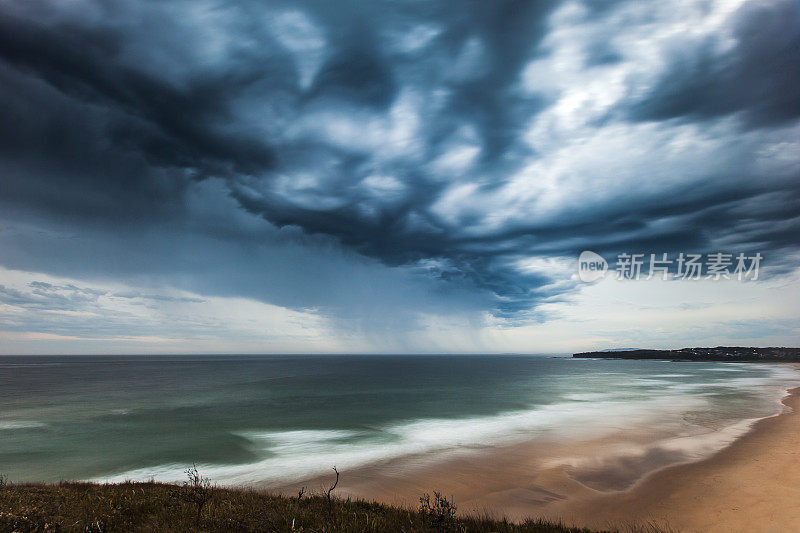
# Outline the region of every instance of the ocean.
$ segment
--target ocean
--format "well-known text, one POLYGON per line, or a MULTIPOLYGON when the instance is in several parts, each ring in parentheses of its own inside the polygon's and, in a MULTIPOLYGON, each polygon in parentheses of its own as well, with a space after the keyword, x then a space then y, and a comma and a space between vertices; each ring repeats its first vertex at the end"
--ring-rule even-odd
POLYGON ((662 448, 682 451, 669 460, 693 459, 712 452, 745 431, 754 420, 779 413, 785 389, 800 385, 800 374, 792 367, 781 365, 595 360, 551 356, 483 355, 218 355, 200 356, 0 356, 0 472, 13 481, 98 480, 183 480, 185 468, 194 463, 216 483, 278 486, 329 472, 334 464, 342 471, 393 459, 435 460, 461 453, 529 441, 558 443, 608 437, 629 429, 653 428, 662 448))

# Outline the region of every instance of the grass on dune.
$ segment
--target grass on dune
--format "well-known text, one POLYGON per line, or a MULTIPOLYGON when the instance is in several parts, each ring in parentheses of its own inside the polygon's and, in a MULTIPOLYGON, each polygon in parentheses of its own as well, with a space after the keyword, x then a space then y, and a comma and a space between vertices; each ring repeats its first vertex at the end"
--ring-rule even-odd
POLYGON ((0 531, 74 531, 91 532, 122 531, 229 532, 233 531, 362 532, 492 531, 503 532, 574 532, 585 531, 532 521, 517 525, 485 518, 445 518, 437 522, 436 517, 417 511, 357 500, 327 499, 325 495, 314 495, 300 499, 243 489, 214 488, 198 516, 197 507, 183 487, 169 484, 132 482, 117 484, 66 483, 52 485, 34 484, 8 485, 0 493, 0 531))
MULTIPOLYGON (((202 477, 191 483, 177 485, 149 482, 128 482, 116 484, 101 484, 78 482, 64 482, 57 484, 6 484, 0 488, 0 531, 37 532, 54 531, 95 533, 116 531, 125 532, 165 531, 170 532, 377 532, 483 532, 577 533, 590 531, 537 520, 515 523, 483 517, 456 517, 453 503, 437 494, 422 497, 420 508, 414 510, 361 500, 339 499, 325 492, 309 496, 289 497, 255 490, 211 487, 202 477)), ((658 531, 654 528, 628 528, 624 531, 658 531)))

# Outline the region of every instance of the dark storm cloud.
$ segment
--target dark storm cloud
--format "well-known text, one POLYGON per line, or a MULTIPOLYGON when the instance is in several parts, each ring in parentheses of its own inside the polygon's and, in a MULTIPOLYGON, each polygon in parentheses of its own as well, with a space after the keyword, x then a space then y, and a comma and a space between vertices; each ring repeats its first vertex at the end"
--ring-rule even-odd
POLYGON ((705 119, 741 112, 752 126, 764 126, 791 121, 800 117, 800 92, 796 90, 800 83, 800 3, 789 1, 779 2, 752 2, 742 7, 732 20, 735 43, 729 50, 717 51, 717 41, 709 39, 697 49, 676 49, 658 84, 645 100, 634 107, 634 116, 641 119, 658 120, 679 117, 705 119))
MULTIPOLYGON (((572 258, 585 248, 610 256, 619 252, 762 251, 777 266, 798 248, 800 198, 795 152, 800 76, 800 19, 797 2, 750 2, 728 17, 725 24, 696 37, 666 41, 640 37, 643 25, 692 24, 707 12, 644 10, 632 2, 573 4, 511 0, 491 2, 147 2, 5 3, 0 9, 0 196, 7 219, 43 226, 58 224, 95 237, 84 269, 123 273, 132 268, 201 273, 197 293, 222 289, 252 297, 253 278, 271 275, 290 281, 292 267, 269 261, 260 241, 295 235, 298 246, 328 246, 327 238, 377 262, 482 291, 496 315, 512 317, 574 289, 568 273, 524 265, 530 258, 572 258), (217 217, 197 208, 199 202, 209 211, 241 209, 287 231, 279 232, 226 224, 238 214, 217 217), (216 197, 196 196, 197 187, 216 179, 224 183, 216 197), (618 83, 626 84, 623 97, 612 92, 618 83), (208 258, 195 264, 182 254, 208 258)), ((311 287, 339 278, 314 272, 315 281, 298 278, 254 296, 292 306, 317 305, 311 287)), ((66 264, 80 262, 74 248, 59 250, 9 254, 30 269, 57 271, 59 253, 66 264)))
MULTIPOLYGON (((122 50, 126 45, 125 36, 117 34, 110 28, 87 28, 74 23, 43 25, 36 21, 0 13, 0 53, 6 63, 22 72, 35 75, 65 95, 118 113, 120 118, 107 124, 108 142, 114 147, 133 149, 139 152, 153 165, 189 169, 203 174, 250 173, 268 168, 272 155, 265 145, 237 132, 223 134, 217 130, 220 124, 232 118, 227 114, 226 100, 238 87, 266 74, 267 68, 239 71, 233 66, 190 81, 179 89, 166 81, 146 72, 118 63, 122 50)), ((58 133, 69 134, 80 133, 60 125, 58 133)))

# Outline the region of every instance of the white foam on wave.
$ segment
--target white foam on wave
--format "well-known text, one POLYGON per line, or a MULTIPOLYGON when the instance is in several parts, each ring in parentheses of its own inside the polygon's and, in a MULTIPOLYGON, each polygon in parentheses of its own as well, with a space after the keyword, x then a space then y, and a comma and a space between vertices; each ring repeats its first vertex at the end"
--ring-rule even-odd
POLYGON ((46 424, 41 422, 35 421, 0 421, 0 430, 13 430, 22 429, 41 428, 46 426, 46 424))
POLYGON ((593 392, 589 393, 574 393, 566 394, 564 399, 576 401, 590 402, 606 400, 612 398, 612 395, 608 393, 600 393, 593 392))
MULTIPOLYGON (((205 475, 220 483, 235 484, 262 482, 277 484, 327 473, 332 465, 349 469, 380 461, 415 455, 457 453, 544 437, 557 440, 599 437, 635 425, 654 423, 664 417, 665 408, 676 413, 701 406, 703 401, 687 396, 672 396, 633 401, 611 401, 588 403, 584 401, 570 401, 491 416, 456 419, 422 419, 363 431, 347 430, 317 430, 242 432, 237 434, 248 439, 268 457, 258 462, 238 465, 198 464, 205 475)), ((183 480, 186 465, 168 464, 128 471, 115 475, 96 479, 95 481, 154 480, 172 482, 183 480)))
MULTIPOLYGON (((660 394, 621 400, 612 393, 574 393, 566 395, 565 401, 524 410, 501 413, 497 415, 454 419, 421 419, 361 430, 344 429, 275 431, 250 431, 236 433, 251 442, 254 450, 265 458, 248 464, 198 464, 203 474, 221 484, 245 484, 259 482, 276 485, 327 473, 334 464, 340 469, 350 469, 382 461, 412 456, 435 458, 473 451, 484 447, 516 443, 539 438, 560 441, 598 438, 632 428, 662 427, 669 423, 675 428, 683 428, 673 437, 641 447, 626 448, 626 453, 641 454, 653 446, 680 452, 689 460, 699 459, 722 448, 746 432, 758 418, 733 420, 716 430, 684 421, 684 413, 709 408, 709 400, 703 390, 711 385, 751 390, 776 403, 775 410, 764 416, 776 415, 782 407, 780 401, 789 385, 797 386, 798 372, 791 368, 765 365, 770 371, 767 377, 742 377, 719 382, 707 382, 695 384, 665 383, 660 394)), ((176 482, 184 479, 186 464, 162 464, 95 479, 99 481, 150 480, 176 482)))
POLYGON ((680 452, 690 461, 699 460, 724 448, 749 431, 752 425, 761 418, 751 418, 738 421, 711 432, 678 436, 657 442, 658 447, 666 450, 680 452))
POLYGON ((740 363, 721 363, 727 365, 731 365, 733 366, 721 367, 707 369, 708 371, 717 372, 743 372, 746 370, 741 368, 736 368, 738 367, 734 366, 740 363))

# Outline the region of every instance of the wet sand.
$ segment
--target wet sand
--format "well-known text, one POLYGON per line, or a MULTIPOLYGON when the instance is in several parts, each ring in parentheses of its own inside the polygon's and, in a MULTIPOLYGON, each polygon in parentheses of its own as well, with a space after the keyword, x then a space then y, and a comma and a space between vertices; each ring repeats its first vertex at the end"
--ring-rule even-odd
MULTIPOLYGON (((336 494, 416 507, 420 494, 437 490, 454 499, 462 513, 482 513, 519 520, 529 517, 545 517, 576 525, 598 528, 650 523, 678 531, 783 531, 800 530, 800 430, 800 391, 798 387, 783 399, 784 409, 781 414, 755 422, 749 430, 731 434, 729 444, 706 459, 680 464, 673 463, 688 458, 673 455, 669 448, 652 447, 646 453, 624 454, 626 448, 636 449, 653 440, 652 429, 640 432, 626 430, 610 437, 583 441, 566 447, 539 441, 498 448, 467 449, 445 459, 434 457, 411 457, 344 472, 336 494)), ((280 488, 282 492, 292 493, 302 485, 312 490, 322 489, 329 480, 323 477, 280 488)))
POLYGON ((549 509, 568 521, 596 527, 613 523, 650 521, 680 531, 728 532, 735 531, 769 532, 800 531, 800 431, 800 388, 792 390, 783 402, 788 408, 782 414, 758 421, 748 433, 708 459, 699 462, 666 468, 647 477, 631 490, 618 494, 596 496, 549 509))

